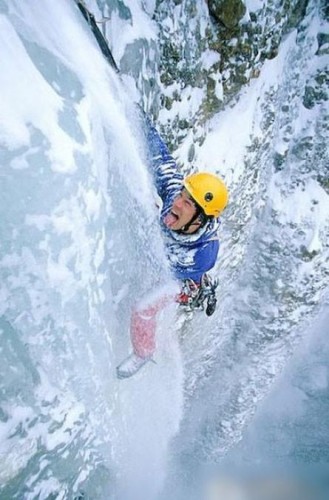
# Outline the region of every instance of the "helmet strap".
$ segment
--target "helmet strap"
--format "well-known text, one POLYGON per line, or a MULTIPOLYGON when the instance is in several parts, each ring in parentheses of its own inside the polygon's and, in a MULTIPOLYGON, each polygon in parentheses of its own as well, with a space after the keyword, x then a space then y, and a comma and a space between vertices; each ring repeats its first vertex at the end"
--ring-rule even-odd
POLYGON ((198 204, 194 204, 196 205, 196 212, 192 217, 190 221, 178 231, 177 232, 181 234, 186 234, 186 233, 195 221, 199 218, 200 220, 200 224, 197 229, 198 229, 204 226, 208 219, 208 218, 202 209, 198 204))

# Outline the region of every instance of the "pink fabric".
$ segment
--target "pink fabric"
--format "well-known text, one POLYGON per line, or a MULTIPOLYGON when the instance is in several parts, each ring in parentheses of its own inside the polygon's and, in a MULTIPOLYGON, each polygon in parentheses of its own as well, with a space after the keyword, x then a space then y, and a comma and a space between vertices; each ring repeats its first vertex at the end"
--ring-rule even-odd
POLYGON ((131 340, 135 354, 143 358, 150 357, 154 354, 156 347, 155 335, 156 329, 156 319, 157 313, 163 309, 167 305, 175 300, 175 295, 165 295, 162 297, 158 298, 152 303, 142 308, 135 308, 132 313, 131 318, 130 332, 131 336, 131 340))

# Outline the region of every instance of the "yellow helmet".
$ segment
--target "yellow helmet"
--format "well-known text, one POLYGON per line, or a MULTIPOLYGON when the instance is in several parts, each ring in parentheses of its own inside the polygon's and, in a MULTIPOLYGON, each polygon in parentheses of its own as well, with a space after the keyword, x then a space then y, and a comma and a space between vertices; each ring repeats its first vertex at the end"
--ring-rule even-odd
POLYGON ((190 195, 204 211, 206 215, 218 217, 228 203, 228 191, 223 181, 218 177, 216 175, 204 172, 198 172, 200 173, 195 173, 187 177, 183 180, 183 185, 190 195))

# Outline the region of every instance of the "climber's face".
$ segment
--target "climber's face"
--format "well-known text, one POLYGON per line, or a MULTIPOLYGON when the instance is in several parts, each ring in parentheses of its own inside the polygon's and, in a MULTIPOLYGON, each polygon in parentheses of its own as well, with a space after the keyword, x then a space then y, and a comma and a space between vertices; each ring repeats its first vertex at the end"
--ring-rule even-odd
POLYGON ((184 226, 188 224, 196 214, 197 209, 195 204, 193 200, 188 193, 185 188, 176 196, 173 202, 170 212, 165 216, 163 221, 166 226, 173 231, 178 231, 185 227, 184 226))

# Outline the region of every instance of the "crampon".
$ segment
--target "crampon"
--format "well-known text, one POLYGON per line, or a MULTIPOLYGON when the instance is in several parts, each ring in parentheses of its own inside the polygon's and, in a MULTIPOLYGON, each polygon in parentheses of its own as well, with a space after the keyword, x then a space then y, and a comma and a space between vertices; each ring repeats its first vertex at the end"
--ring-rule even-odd
POLYGON ((184 280, 181 292, 177 299, 177 301, 186 312, 191 312, 195 310, 205 310, 206 316, 211 316, 215 311, 217 302, 216 293, 216 289, 218 285, 218 279, 212 280, 208 274, 203 274, 200 285, 196 283, 191 279, 184 280))

